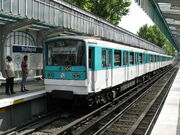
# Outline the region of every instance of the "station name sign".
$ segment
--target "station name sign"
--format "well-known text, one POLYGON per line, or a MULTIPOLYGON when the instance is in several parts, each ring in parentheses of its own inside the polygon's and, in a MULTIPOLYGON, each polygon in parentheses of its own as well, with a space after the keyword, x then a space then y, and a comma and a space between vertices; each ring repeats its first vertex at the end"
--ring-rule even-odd
POLYGON ((26 46, 17 46, 13 45, 12 47, 12 51, 15 52, 28 53, 42 53, 42 47, 26 46))

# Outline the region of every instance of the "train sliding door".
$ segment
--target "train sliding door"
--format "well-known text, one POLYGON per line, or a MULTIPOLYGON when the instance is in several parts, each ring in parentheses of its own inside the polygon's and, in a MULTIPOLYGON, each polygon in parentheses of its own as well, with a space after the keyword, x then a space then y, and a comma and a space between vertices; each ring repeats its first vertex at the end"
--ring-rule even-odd
POLYGON ((125 51, 123 51, 123 59, 124 73, 124 79, 126 82, 129 78, 129 52, 125 51))
POLYGON ((105 81, 101 83, 105 83, 105 86, 106 88, 111 86, 112 84, 112 50, 110 49, 102 49, 102 64, 103 72, 102 79, 105 81))
POLYGON ((107 87, 111 87, 112 85, 112 50, 111 49, 107 49, 107 61, 106 74, 107 77, 106 82, 107 87))
POLYGON ((93 47, 89 47, 89 58, 88 56, 89 62, 89 78, 90 86, 92 91, 95 91, 95 84, 97 80, 96 75, 97 74, 95 70, 95 48, 93 47))
POLYGON ((135 53, 135 59, 136 71, 136 77, 140 76, 139 75, 139 53, 135 53))

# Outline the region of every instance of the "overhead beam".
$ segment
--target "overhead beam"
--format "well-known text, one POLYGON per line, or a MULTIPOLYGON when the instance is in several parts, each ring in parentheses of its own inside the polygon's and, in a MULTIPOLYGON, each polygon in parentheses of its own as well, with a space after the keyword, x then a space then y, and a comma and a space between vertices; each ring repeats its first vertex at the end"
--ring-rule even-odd
POLYGON ((161 3, 169 3, 176 4, 180 4, 180 1, 178 0, 155 0, 156 2, 161 3))
POLYGON ((26 19, 28 18, 20 20, 19 20, 12 23, 9 23, 3 26, 7 33, 8 33, 15 30, 20 29, 20 28, 28 26, 38 22, 40 21, 33 19, 26 19))
POLYGON ((169 25, 177 28, 178 29, 180 29, 180 25, 176 24, 169 23, 169 25))
POLYGON ((2 36, 2 44, 4 45, 6 38, 10 32, 11 33, 13 31, 15 31, 22 28, 33 24, 39 22, 38 20, 30 19, 26 19, 28 18, 20 20, 10 23, 6 23, 8 24, 3 25, 2 30, 2 34, 1 32, 2 36))
POLYGON ((61 27, 54 27, 56 28, 52 28, 48 30, 44 31, 42 31, 44 34, 49 35, 56 33, 62 33, 68 31, 69 31, 69 29, 61 27))
POLYGON ((162 14, 164 18, 168 18, 178 20, 180 20, 180 14, 176 14, 171 12, 163 12, 162 14))

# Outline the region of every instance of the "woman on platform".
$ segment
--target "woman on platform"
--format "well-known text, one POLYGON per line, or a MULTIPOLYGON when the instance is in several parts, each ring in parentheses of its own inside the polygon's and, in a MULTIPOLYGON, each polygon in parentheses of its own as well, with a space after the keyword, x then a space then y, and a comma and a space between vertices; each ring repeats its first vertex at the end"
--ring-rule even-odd
POLYGON ((26 84, 28 73, 29 72, 28 65, 28 57, 26 54, 23 58, 23 60, 21 64, 22 73, 22 77, 21 88, 21 92, 28 91, 25 86, 26 84))

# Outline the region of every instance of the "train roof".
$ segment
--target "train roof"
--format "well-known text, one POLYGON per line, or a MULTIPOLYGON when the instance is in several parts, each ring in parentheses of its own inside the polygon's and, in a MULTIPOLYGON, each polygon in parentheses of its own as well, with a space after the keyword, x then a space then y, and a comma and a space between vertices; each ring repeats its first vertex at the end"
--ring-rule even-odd
MULTIPOLYGON (((101 37, 86 36, 70 36, 64 35, 66 36, 60 36, 48 39, 48 40, 45 41, 47 42, 51 42, 55 40, 62 39, 76 39, 83 40, 88 42, 89 41, 93 41, 91 40, 95 41, 102 42, 106 43, 104 42, 109 43, 111 43, 117 46, 122 46, 126 48, 127 49, 128 47, 128 50, 133 48, 134 49, 141 50, 145 50, 152 53, 157 54, 161 54, 154 51, 148 50, 147 50, 143 48, 140 48, 128 45, 122 43, 112 42, 114 41, 109 41, 99 38, 101 37)), ((160 55, 167 56, 171 57, 171 56, 164 54, 162 54, 160 55)))
POLYGON ((50 42, 51 41, 60 39, 64 38, 69 39, 76 39, 85 40, 90 39, 103 40, 99 37, 95 37, 87 36, 57 36, 59 37, 54 37, 47 40, 46 42, 50 42))

